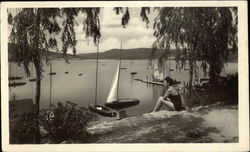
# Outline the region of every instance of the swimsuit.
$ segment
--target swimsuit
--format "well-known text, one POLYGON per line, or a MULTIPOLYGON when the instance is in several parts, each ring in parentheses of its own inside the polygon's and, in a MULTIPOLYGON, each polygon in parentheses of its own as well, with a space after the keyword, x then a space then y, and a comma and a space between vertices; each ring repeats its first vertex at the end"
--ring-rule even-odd
POLYGON ((169 95, 168 97, 174 105, 174 106, 176 110, 176 111, 180 111, 184 109, 182 106, 182 103, 180 94, 176 95, 169 95))

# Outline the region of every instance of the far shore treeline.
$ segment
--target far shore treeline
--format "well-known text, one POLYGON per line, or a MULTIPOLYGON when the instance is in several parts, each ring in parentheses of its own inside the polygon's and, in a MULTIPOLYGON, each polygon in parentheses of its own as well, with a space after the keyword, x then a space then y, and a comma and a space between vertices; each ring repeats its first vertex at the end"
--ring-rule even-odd
MULTIPOLYGON (((158 59, 164 51, 165 50, 158 50, 153 56, 152 53, 152 49, 150 48, 133 48, 131 49, 122 49, 121 52, 121 59, 139 59, 137 60, 144 59, 158 59)), ((120 53, 120 49, 113 49, 102 52, 99 52, 99 59, 119 59, 120 53)), ((68 58, 73 59, 96 59, 96 53, 83 53, 74 55, 70 54, 67 54, 68 58)), ((54 58, 64 58, 64 56, 63 52, 44 51, 40 51, 44 59, 46 55, 47 56, 54 58)), ((238 55, 237 53, 233 53, 230 50, 228 58, 228 62, 238 62, 238 55)), ((171 57, 175 57, 177 51, 175 49, 171 49, 170 51, 170 55, 171 57)), ((13 46, 14 45, 9 43, 9 53, 10 55, 12 50, 13 51, 13 46)), ((9 61, 12 61, 11 57, 9 57, 9 61)))

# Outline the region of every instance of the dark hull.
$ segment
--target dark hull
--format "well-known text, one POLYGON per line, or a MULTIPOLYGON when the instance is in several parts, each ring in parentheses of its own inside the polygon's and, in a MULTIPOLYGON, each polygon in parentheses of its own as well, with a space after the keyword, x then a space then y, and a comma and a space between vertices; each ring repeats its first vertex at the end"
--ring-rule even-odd
POLYGON ((137 74, 137 72, 131 72, 132 76, 133 75, 137 74))
POLYGON ((27 83, 25 82, 12 82, 14 83, 9 83, 9 87, 13 87, 25 85, 27 83))
POLYGON ((48 74, 50 75, 56 75, 56 72, 52 72, 50 73, 48 74))
POLYGON ((36 81, 38 79, 34 78, 32 78, 28 80, 30 81, 33 82, 31 81, 36 81))
POLYGON ((89 110, 96 113, 106 117, 114 117, 117 115, 109 109, 105 107, 97 105, 94 106, 89 106, 89 110))
POLYGON ((20 77, 16 76, 17 77, 12 76, 14 77, 9 77, 9 80, 18 80, 23 78, 24 77, 20 77))
POLYGON ((126 108, 133 106, 138 105, 140 101, 137 99, 119 99, 116 101, 114 101, 110 103, 105 103, 105 106, 110 108, 113 109, 118 110, 126 108))

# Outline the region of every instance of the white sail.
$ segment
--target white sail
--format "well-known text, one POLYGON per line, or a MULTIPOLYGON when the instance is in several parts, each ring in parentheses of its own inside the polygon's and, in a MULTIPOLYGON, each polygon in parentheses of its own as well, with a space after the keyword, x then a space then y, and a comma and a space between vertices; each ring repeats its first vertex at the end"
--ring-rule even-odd
POLYGON ((163 80, 164 78, 164 70, 159 68, 156 63, 154 66, 154 70, 153 68, 154 71, 153 76, 154 80, 159 81, 159 80, 163 80))
POLYGON ((117 70, 114 76, 111 87, 109 94, 109 95, 106 102, 108 103, 112 103, 112 102, 117 100, 118 83, 119 79, 119 75, 120 71, 119 73, 120 68, 120 64, 118 64, 117 70))
POLYGON ((160 71, 159 72, 159 80, 163 80, 164 78, 164 73, 160 71))
POLYGON ((155 64, 153 69, 154 71, 153 75, 154 79, 158 79, 159 75, 159 70, 157 64, 155 64))

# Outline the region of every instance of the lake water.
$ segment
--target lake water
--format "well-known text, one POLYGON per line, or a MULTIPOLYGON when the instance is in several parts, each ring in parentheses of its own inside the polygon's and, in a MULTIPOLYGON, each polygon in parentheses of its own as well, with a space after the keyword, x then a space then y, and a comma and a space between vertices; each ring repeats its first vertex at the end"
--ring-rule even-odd
MULTIPOLYGON (((76 103, 80 106, 84 106, 86 107, 90 104, 94 104, 95 98, 96 60, 71 60, 69 64, 62 60, 54 60, 52 68, 56 75, 51 76, 47 74, 50 72, 50 66, 44 63, 44 71, 41 86, 41 97, 40 105, 41 109, 49 106, 50 102, 50 77, 52 77, 52 103, 63 102, 67 100, 76 103), (68 70, 68 74, 64 73, 68 70), (82 76, 78 75, 82 72, 82 76)), ((157 100, 161 93, 162 87, 160 86, 146 84, 139 81, 135 81, 134 78, 139 78, 145 80, 152 80, 153 68, 148 65, 148 60, 122 60, 121 67, 128 69, 121 70, 120 77, 119 98, 138 98, 140 101, 139 105, 125 109, 128 116, 138 115, 149 112, 152 110, 157 100), (136 70, 137 74, 133 76, 129 73, 136 70)), ((100 60, 99 63, 98 82, 97 97, 97 104, 104 105, 108 96, 114 74, 118 64, 118 60, 100 60)), ((33 98, 34 102, 36 83, 34 82, 29 82, 27 77, 25 75, 22 67, 19 67, 11 62, 10 65, 9 72, 11 76, 23 76, 24 78, 15 82, 24 81, 28 83, 23 86, 9 88, 10 94, 10 99, 13 99, 13 94, 16 99, 33 98)), ((182 82, 189 80, 189 71, 182 70, 177 72, 174 68, 174 71, 171 71, 170 76, 175 79, 182 82)), ((225 67, 225 71, 222 72, 229 74, 238 72, 238 63, 228 63, 225 67)), ((35 77, 35 71, 31 66, 29 70, 33 71, 30 78, 35 77)), ((171 61, 172 67, 175 67, 175 61, 171 61)), ((200 69, 199 75, 202 79, 203 75, 200 69)))

